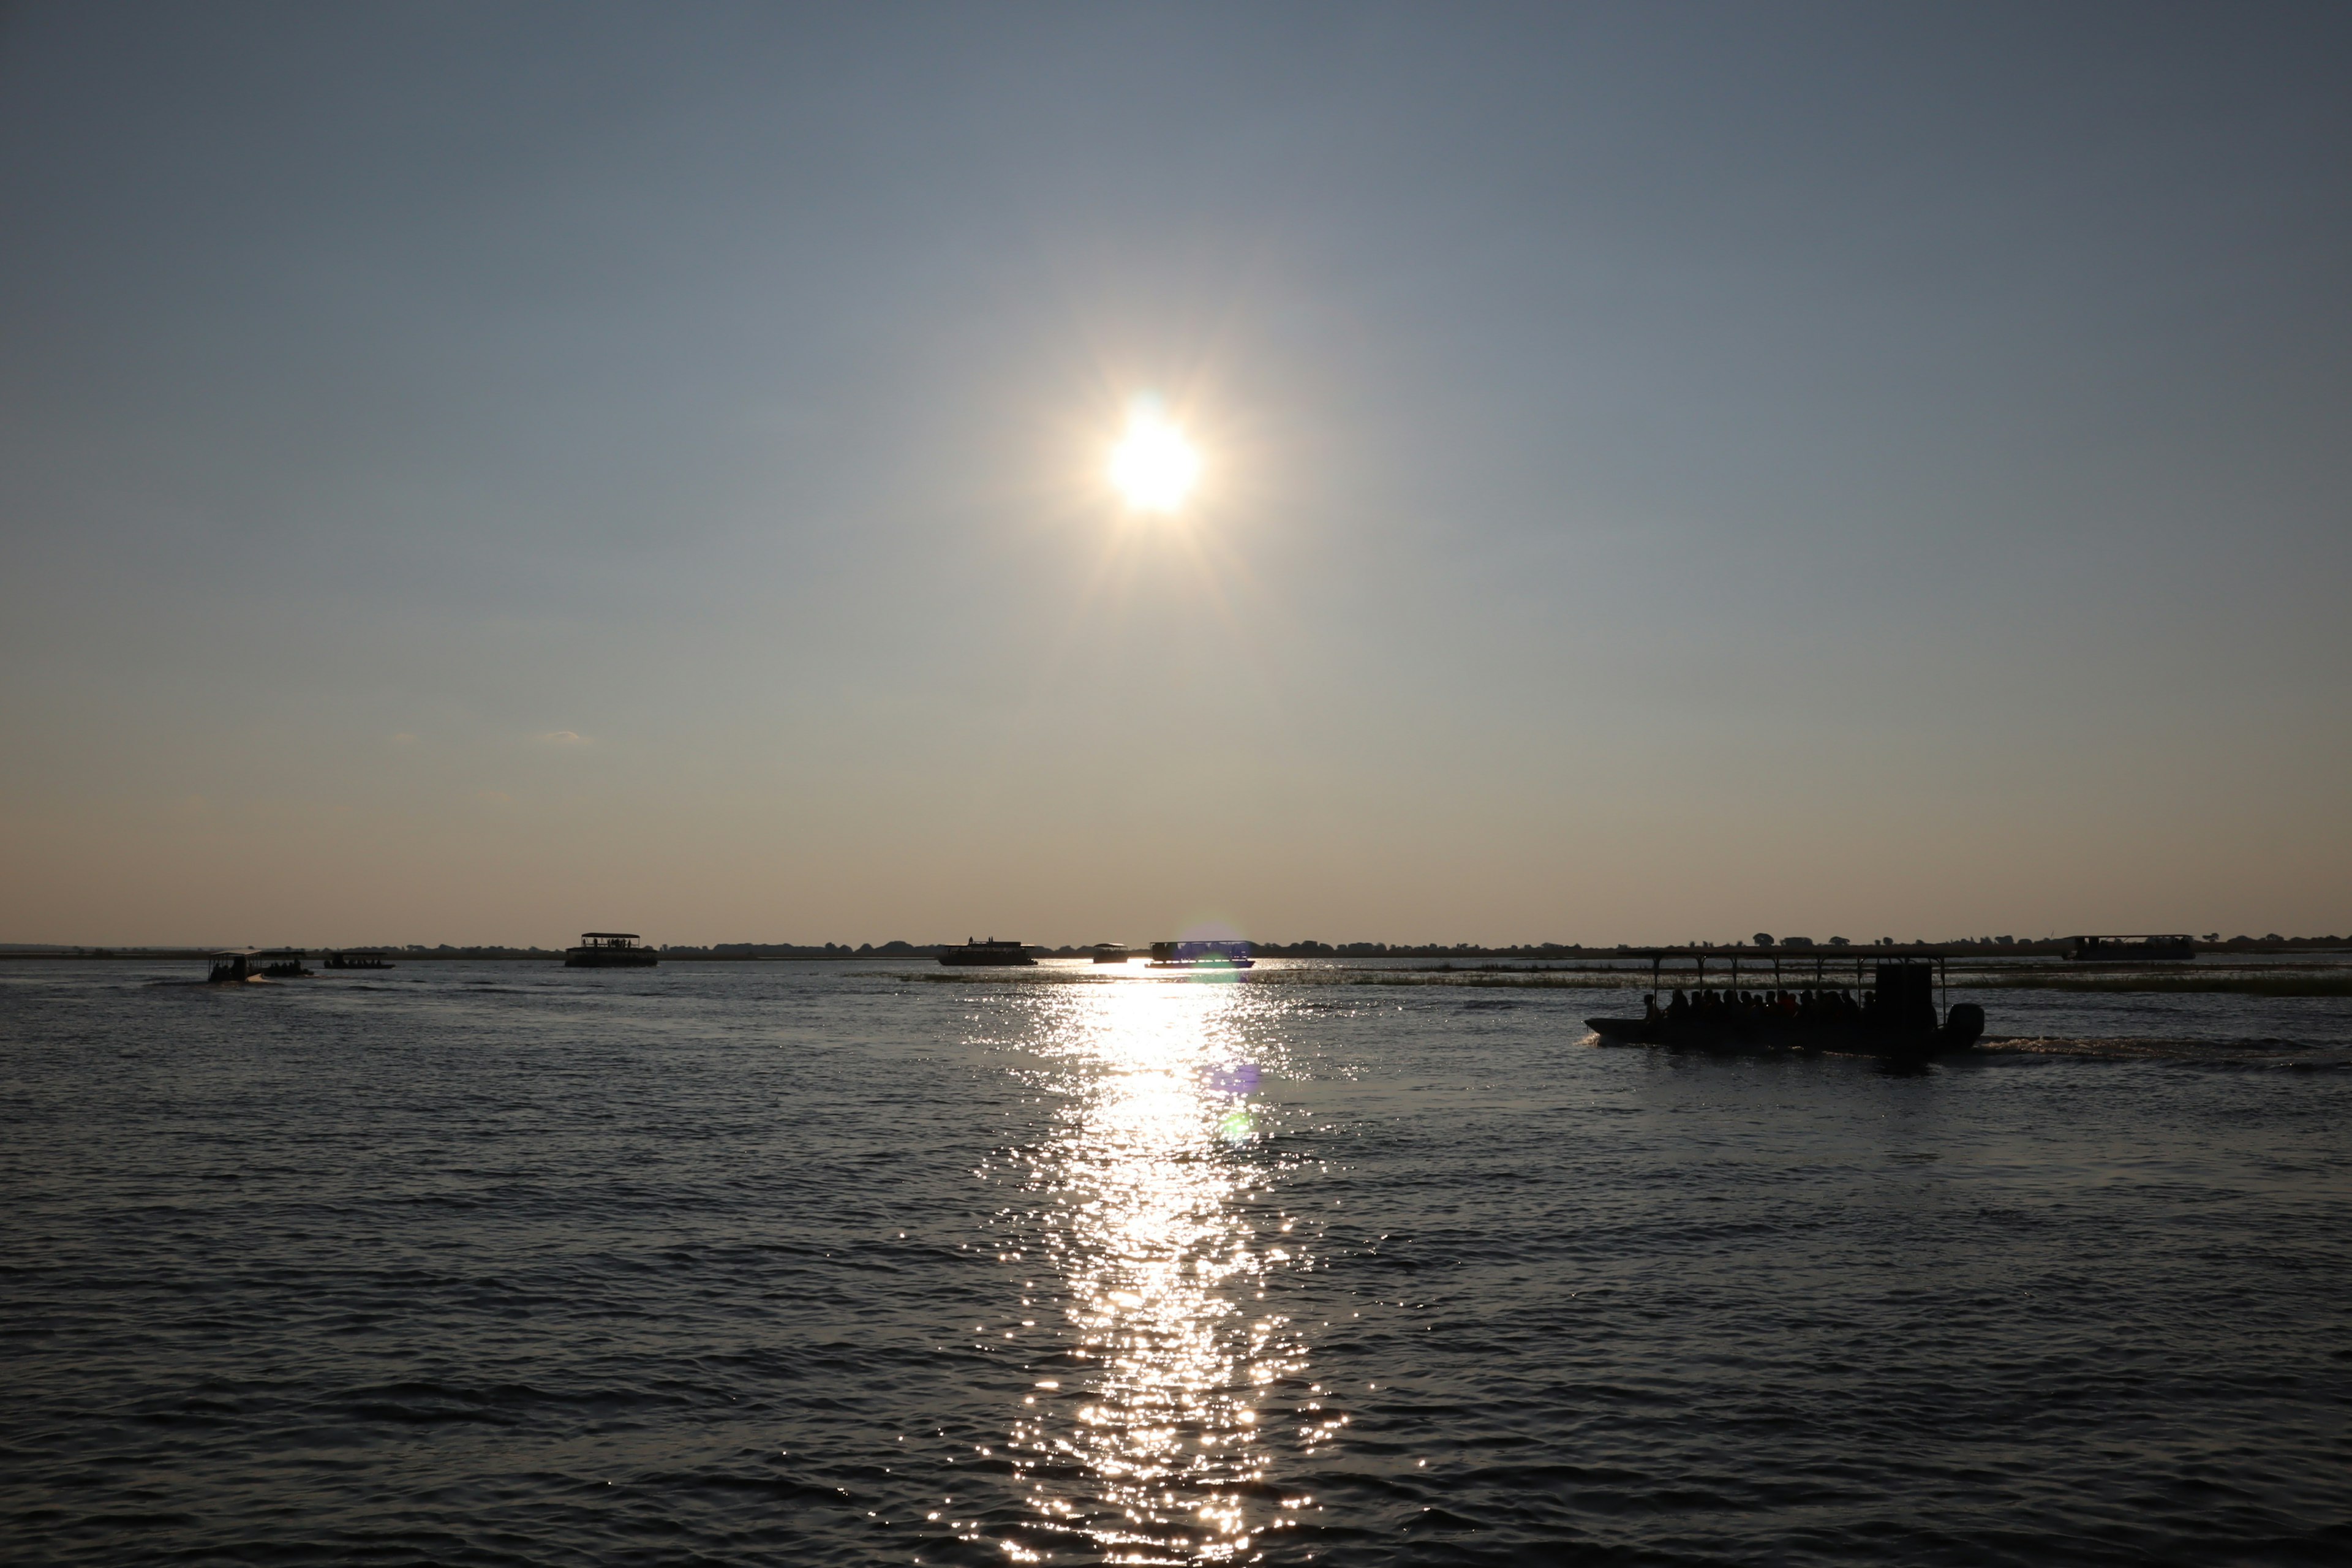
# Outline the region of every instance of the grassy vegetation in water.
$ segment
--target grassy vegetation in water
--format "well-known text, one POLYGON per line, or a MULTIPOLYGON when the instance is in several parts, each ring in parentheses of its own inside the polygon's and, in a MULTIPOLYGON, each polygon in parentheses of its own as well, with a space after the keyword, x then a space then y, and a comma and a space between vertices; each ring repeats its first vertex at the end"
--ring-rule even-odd
MULTIPOLYGON (((1430 969, 1351 968, 1334 966, 1245 971, 1198 971, 1183 977, 1204 982, 1256 985, 1496 988, 1647 992, 1647 973, 1517 969, 1492 966, 1430 969)), ((2020 973, 1958 975, 1951 977, 1951 989, 2028 989, 2118 994, 2221 994, 2298 997, 2352 997, 2352 971, 2331 969, 2276 974, 2141 975, 2095 976, 2020 973)), ((1095 972, 1013 967, 1002 969, 945 969, 901 974, 900 979, 942 984, 1002 983, 1101 984, 1118 981, 1127 971, 1095 972)), ((1741 988, 1769 988, 1769 981, 1742 974, 1741 988)), ((1661 994, 1675 986, 1677 976, 1662 977, 1661 994)), ((1790 989, 1802 988, 1808 981, 1792 977, 1782 982, 1790 989)), ((1728 980, 1709 974, 1710 984, 1722 988, 1728 980)), ((1832 975, 1828 983, 1849 990, 1853 986, 1832 975)))
MULTIPOLYGON (((1500 973, 1304 968, 1300 969, 1239 971, 1207 969, 1179 974, 1156 973, 1154 979, 1279 986, 1429 986, 1478 988, 1610 990, 1647 990, 1646 974, 1639 979, 1523 970, 1500 973)), ((1111 984, 1124 977, 1120 971, 1106 973, 1006 966, 1003 968, 947 969, 903 973, 897 977, 906 981, 943 984, 981 984, 1013 982, 1056 984, 1111 984)))
POLYGON ((2320 997, 2352 996, 2352 973, 2338 972, 2269 975, 2142 975, 2099 977, 2021 975, 1955 981, 1954 989, 2033 989, 2086 993, 2206 994, 2320 997))

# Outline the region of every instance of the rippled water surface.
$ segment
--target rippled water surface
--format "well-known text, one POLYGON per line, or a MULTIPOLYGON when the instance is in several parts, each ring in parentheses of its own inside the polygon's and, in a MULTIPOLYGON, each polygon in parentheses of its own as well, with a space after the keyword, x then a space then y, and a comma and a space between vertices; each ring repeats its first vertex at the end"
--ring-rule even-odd
POLYGON ((1855 1058, 1716 1058, 1595 1046, 1580 1019, 1624 1009, 1626 995, 1263 969, 1244 983, 1073 968, 1008 975, 856 965, 667 965, 652 973, 436 963, 233 990, 153 984, 173 968, 87 962, 0 968, 0 1533, 11 1563, 2344 1563, 2352 1540, 2352 1002, 1978 992, 2003 1045, 1904 1077, 1855 1058))

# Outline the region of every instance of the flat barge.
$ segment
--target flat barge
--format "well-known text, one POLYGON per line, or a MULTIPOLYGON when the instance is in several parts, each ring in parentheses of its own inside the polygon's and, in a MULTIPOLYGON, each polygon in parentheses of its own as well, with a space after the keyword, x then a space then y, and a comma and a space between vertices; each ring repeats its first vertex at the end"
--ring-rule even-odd
POLYGON ((2075 963, 2188 963, 2196 959, 2194 939, 2185 934, 2157 934, 2153 935, 2076 935, 2067 939, 2064 958, 2075 963))
POLYGON ((1250 969, 1255 964, 1245 942, 1204 940, 1152 942, 1149 967, 1159 969, 1234 971, 1250 969))
POLYGON ((977 966, 998 967, 1034 966, 1036 962, 1024 943, 1017 941, 994 939, 992 935, 989 939, 969 939, 964 946, 945 948, 939 954, 939 963, 947 966, 977 966))

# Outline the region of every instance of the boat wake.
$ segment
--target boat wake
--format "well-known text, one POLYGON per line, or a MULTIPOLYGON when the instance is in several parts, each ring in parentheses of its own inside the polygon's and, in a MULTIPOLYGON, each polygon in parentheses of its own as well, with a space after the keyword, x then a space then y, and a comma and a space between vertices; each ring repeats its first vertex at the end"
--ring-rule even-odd
POLYGON ((2316 1046, 2281 1037, 2257 1037, 2231 1041, 2146 1036, 2087 1037, 2020 1036, 1987 1037, 1975 1047, 1976 1054, 1994 1056, 2053 1057, 2125 1060, 2159 1060, 2238 1066, 2287 1066, 2308 1069, 2352 1068, 2352 1050, 2336 1045, 2316 1046))

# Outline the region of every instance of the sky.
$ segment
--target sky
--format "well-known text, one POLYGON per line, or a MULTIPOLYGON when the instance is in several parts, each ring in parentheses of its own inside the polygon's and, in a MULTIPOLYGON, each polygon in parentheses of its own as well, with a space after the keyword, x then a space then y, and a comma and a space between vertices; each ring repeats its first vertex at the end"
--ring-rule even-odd
POLYGON ((0 13, 0 942, 564 943, 590 927, 667 942, 1147 941, 1214 928, 1261 939, 1483 943, 2352 929, 2352 13, 2337 5, 289 5, 73 4, 0 13), (1111 444, 1145 399, 1187 433, 1202 477, 1179 513, 1139 514, 1105 480, 1111 444))

